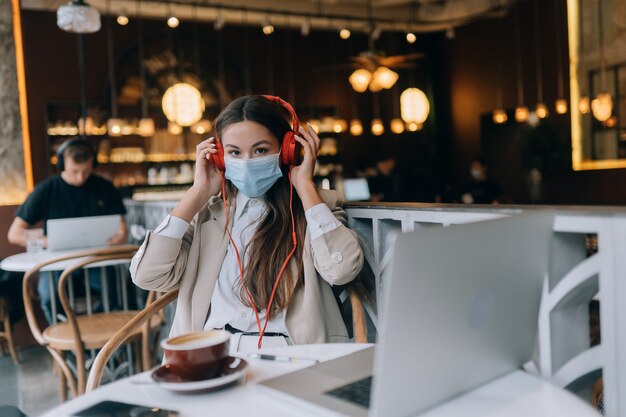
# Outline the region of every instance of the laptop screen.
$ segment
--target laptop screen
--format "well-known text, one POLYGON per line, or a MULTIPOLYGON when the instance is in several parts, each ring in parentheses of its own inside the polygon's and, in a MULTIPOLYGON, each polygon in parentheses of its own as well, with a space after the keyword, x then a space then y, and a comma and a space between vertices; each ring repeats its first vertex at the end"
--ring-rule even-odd
POLYGON ((60 250, 82 248, 98 247, 107 245, 107 241, 118 229, 120 221, 120 215, 115 215, 93 216, 56 219, 51 219, 47 221, 48 240, 48 250, 60 250))
POLYGON ((344 196, 346 201, 362 201, 369 200, 371 196, 367 180, 366 178, 353 178, 349 179, 344 179, 343 182, 344 196))

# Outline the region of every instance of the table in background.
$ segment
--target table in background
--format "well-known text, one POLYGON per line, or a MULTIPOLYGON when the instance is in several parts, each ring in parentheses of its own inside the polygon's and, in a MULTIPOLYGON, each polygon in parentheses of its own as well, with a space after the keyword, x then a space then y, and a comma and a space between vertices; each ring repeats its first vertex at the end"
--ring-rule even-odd
MULTIPOLYGON (((68 402, 46 413, 44 417, 64 417, 104 400, 112 400, 180 411, 180 417, 233 416, 287 416, 291 415, 306 416, 336 415, 330 412, 326 414, 319 408, 302 401, 288 399, 265 388, 257 386, 256 382, 309 366, 301 363, 285 363, 246 358, 251 367, 245 382, 219 391, 193 394, 178 394, 165 390, 150 382, 149 373, 143 373, 108 384, 92 392, 68 402)), ((420 417, 554 417, 558 416, 577 417, 598 417, 598 413, 574 395, 547 382, 521 371, 516 371, 424 413, 420 417)), ((263 350, 263 352, 293 356, 317 358, 322 361, 330 360, 369 346, 369 344, 340 344, 297 345, 263 350)))
MULTIPOLYGON (((125 264, 129 264, 127 260, 107 260, 88 265, 84 268, 85 280, 85 287, 88 294, 86 298, 87 306, 87 311, 91 312, 91 303, 89 279, 89 269, 100 268, 101 272, 101 286, 106 293, 101 294, 104 311, 109 311, 108 284, 106 278, 105 268, 110 266, 115 267, 117 283, 117 287, 121 292, 120 296, 124 310, 128 310, 128 295, 126 289, 126 283, 123 281, 124 271, 119 267, 125 264)), ((86 248, 53 251, 47 250, 31 253, 25 252, 10 256, 0 262, 0 269, 7 271, 18 272, 26 272, 40 263, 54 258, 63 256, 78 252, 86 249, 91 250, 96 250, 110 248, 110 246, 86 248)), ((52 273, 62 271, 68 267, 86 258, 78 258, 62 261, 42 267, 40 271, 52 273)), ((56 294, 56 289, 54 284, 54 280, 50 279, 50 288, 51 294, 56 294)), ((71 284, 69 287, 69 294, 72 306, 74 304, 74 297, 71 284)), ((52 303, 52 315, 56 323, 56 303, 52 303)))

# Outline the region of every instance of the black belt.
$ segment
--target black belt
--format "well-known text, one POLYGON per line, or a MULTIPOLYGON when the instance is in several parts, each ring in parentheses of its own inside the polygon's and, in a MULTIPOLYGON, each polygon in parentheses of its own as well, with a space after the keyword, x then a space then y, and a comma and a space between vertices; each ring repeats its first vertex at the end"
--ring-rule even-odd
MULTIPOLYGON (((224 329, 232 334, 236 334, 240 333, 245 336, 258 336, 261 334, 258 332, 251 332, 243 331, 239 329, 233 327, 229 324, 224 325, 224 329)), ((264 335, 270 337, 279 336, 283 337, 288 338, 288 335, 282 334, 284 333, 270 332, 265 332, 264 335)))

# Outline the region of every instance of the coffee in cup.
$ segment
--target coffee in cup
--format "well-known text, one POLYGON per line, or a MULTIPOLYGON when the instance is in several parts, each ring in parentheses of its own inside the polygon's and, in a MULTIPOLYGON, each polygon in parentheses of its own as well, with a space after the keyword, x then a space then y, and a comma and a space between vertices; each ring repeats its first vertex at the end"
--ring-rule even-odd
POLYGON ((190 333, 169 338, 160 342, 165 358, 165 362, 172 373, 186 380, 193 381, 205 380, 219 376, 227 362, 229 349, 230 333, 222 330, 205 331, 190 333))

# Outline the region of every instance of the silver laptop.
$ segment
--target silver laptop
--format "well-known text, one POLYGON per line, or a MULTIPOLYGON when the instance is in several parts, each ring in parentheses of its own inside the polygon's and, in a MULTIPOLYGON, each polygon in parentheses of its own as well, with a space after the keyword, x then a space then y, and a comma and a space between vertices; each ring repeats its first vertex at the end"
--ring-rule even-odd
POLYGON ((120 220, 120 215, 107 215, 103 216, 97 216, 55 219, 47 221, 48 250, 58 250, 106 246, 108 239, 116 233, 119 228, 120 220))
POLYGON ((427 229, 400 235, 395 244, 391 276, 386 280, 383 295, 385 301, 379 328, 379 345, 334 360, 261 382, 263 387, 345 415, 364 416, 402 416, 415 415, 517 369, 530 359, 535 346, 539 305, 543 280, 546 275, 554 218, 552 212, 537 212, 484 222, 427 229))

